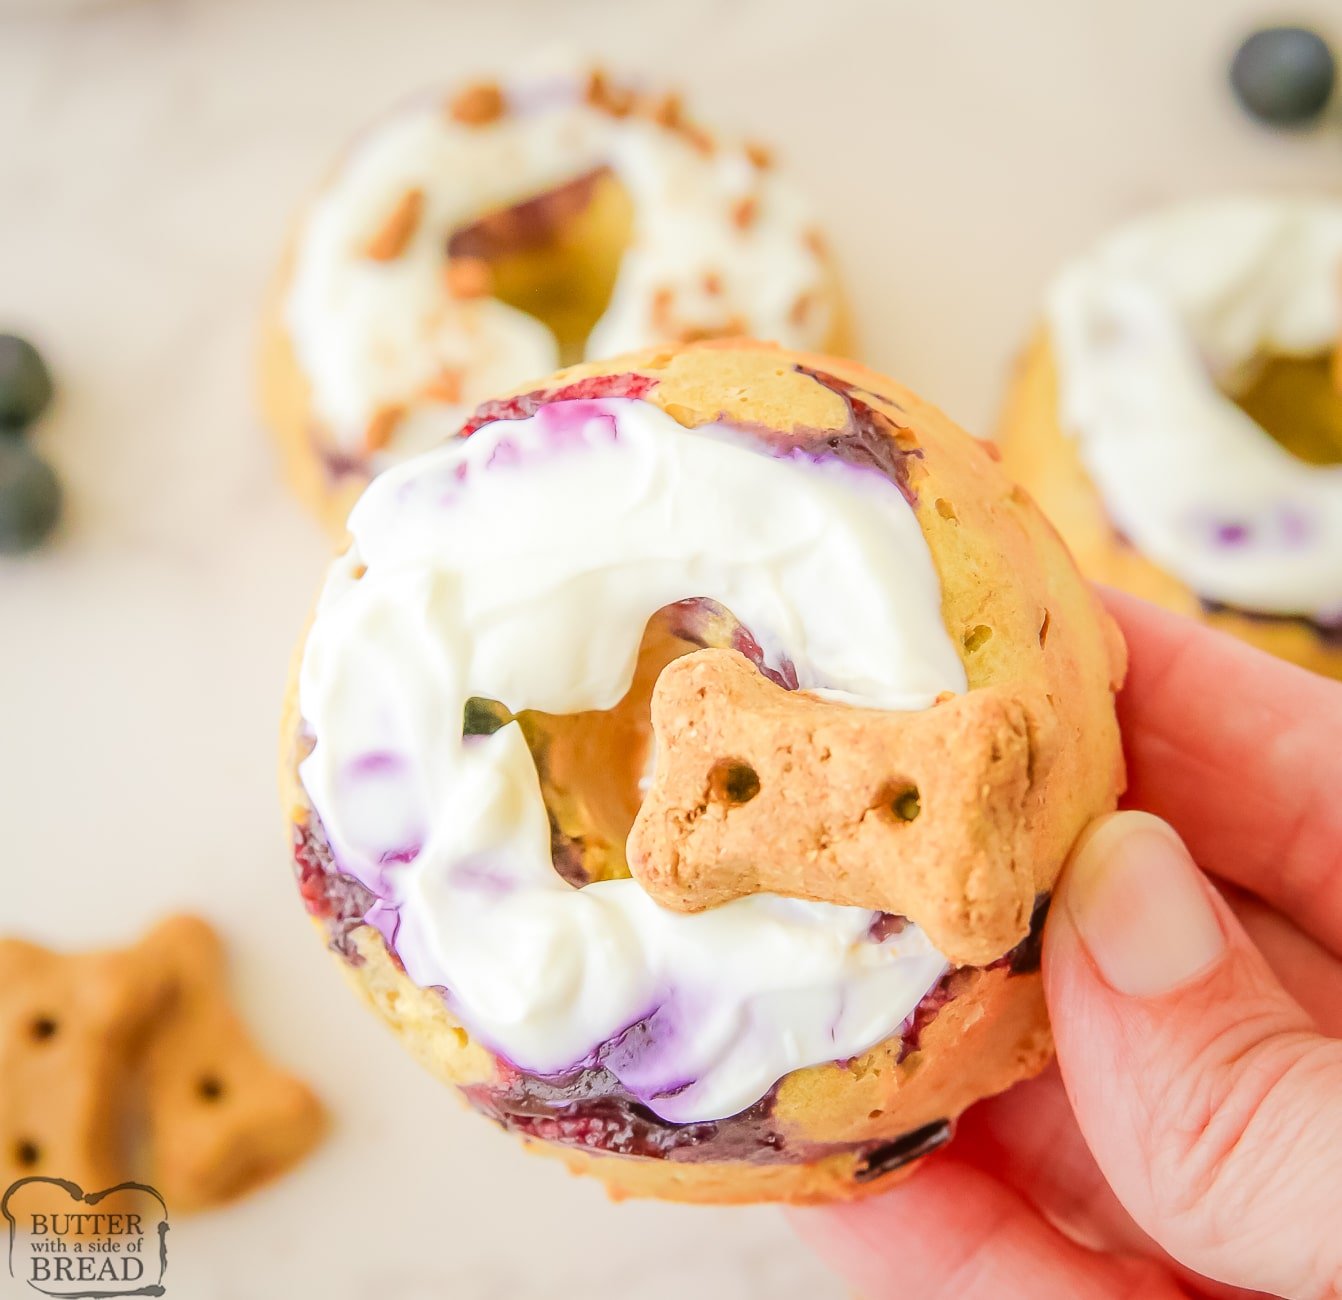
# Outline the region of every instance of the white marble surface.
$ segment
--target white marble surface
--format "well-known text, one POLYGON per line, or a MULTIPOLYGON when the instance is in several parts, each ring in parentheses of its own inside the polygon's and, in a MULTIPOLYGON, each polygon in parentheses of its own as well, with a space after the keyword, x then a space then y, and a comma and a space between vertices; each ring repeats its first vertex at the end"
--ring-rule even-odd
MULTIPOLYGON (((295 1174, 232 1208, 173 1224, 168 1294, 202 1300, 320 1295, 336 1300, 521 1297, 840 1296, 772 1211, 608 1205, 597 1188, 531 1157, 456 1106, 355 1003, 307 928, 288 874, 273 786, 276 717, 287 658, 320 572, 326 543, 281 487, 250 399, 256 303, 292 209, 346 134, 411 87, 504 64, 527 42, 566 44, 683 85, 704 118, 772 140, 817 198, 850 284, 866 358, 916 385, 982 432, 1051 265, 1116 219, 1166 197, 1234 188, 1334 185, 1342 174, 1342 139, 1334 132, 1291 138, 1260 132, 1238 118, 1220 83, 1236 35, 1271 7, 1253 0, 1076 4, 1074 0, 824 0, 677 0, 659 4, 614 0, 145 0, 46 14, 31 0, 27 16, 0 16, 0 328, 26 330, 45 347, 61 385, 60 403, 37 436, 69 486, 66 526, 46 553, 0 564, 0 928, 72 946, 121 940, 170 907, 200 908, 228 934, 240 998, 265 1045, 320 1086, 335 1119, 331 1140, 295 1174)), ((1342 27, 1335 0, 1299 6, 1342 27)))

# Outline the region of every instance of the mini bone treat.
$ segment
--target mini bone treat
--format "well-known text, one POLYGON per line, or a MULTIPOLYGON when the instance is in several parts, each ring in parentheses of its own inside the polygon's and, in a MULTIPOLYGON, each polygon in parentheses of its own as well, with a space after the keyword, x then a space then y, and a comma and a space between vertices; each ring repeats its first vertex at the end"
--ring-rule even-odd
POLYGON ((1051 1052, 1037 962, 1049 894, 1069 847, 1090 819, 1114 806, 1124 775, 1112 699, 1125 667, 1120 636, 1029 497, 1002 474, 994 453, 903 387, 849 362, 738 340, 662 348, 561 372, 542 385, 485 404, 457 436, 390 469, 370 486, 348 520, 352 543, 331 569, 299 659, 286 721, 282 776, 301 894, 362 993, 420 1058, 502 1128, 604 1180, 612 1193, 711 1202, 828 1200, 876 1192, 948 1140, 964 1107, 1040 1070, 1051 1052))
MULTIPOLYGON (((292 1164, 312 1147, 323 1127, 321 1106, 303 1083, 265 1062, 227 1002, 222 947, 211 927, 196 917, 167 918, 130 949, 63 954, 17 939, 0 940, 0 1187, 30 1175, 64 1180, 91 1194, 129 1180, 151 1183, 171 1212, 199 1209, 237 1195, 292 1164)), ((24 1189, 27 1208, 40 1206, 36 1184, 24 1189)), ((68 1196, 52 1194, 61 1209, 70 1209, 68 1196)))
POLYGON ((688 119, 677 96, 619 84, 599 70, 573 69, 470 84, 449 95, 423 94, 363 132, 320 187, 295 230, 264 321, 260 373, 262 404, 298 491, 337 532, 369 476, 453 433, 482 400, 566 363, 657 343, 754 332, 799 347, 839 346, 843 327, 836 278, 808 205, 761 146, 717 139, 688 119))

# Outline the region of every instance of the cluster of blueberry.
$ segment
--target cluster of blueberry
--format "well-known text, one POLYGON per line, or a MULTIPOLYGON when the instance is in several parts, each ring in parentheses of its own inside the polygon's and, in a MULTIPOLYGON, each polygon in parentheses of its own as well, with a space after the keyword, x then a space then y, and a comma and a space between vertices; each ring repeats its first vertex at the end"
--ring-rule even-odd
POLYGON ((51 532, 59 514, 61 492, 55 473, 33 450, 23 435, 48 406, 54 392, 50 374, 39 352, 25 338, 0 333, 0 554, 16 554, 34 548, 51 532))
POLYGON ((1263 123, 1278 127, 1298 127, 1314 123, 1325 113, 1333 94, 1336 71, 1335 58, 1327 41, 1318 32, 1299 26, 1272 26, 1253 32, 1240 46, 1231 65, 1230 80, 1234 94, 1245 111, 1263 123))

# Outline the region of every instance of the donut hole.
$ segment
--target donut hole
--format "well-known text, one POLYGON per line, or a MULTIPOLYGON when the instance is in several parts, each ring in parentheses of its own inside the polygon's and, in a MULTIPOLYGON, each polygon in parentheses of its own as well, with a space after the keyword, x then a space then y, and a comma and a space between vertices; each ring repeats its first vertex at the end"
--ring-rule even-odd
POLYGON ((761 785, 758 773, 748 762, 737 758, 720 759, 710 770, 708 780, 710 797, 716 802, 730 806, 739 806, 748 803, 760 793, 761 785))
POLYGON ((551 848, 556 870, 569 882, 578 885, 630 876, 624 846, 651 779, 652 758, 651 697, 658 675, 670 661, 702 647, 704 641, 683 634, 684 608, 694 602, 682 602, 655 613, 645 628, 630 688, 613 708, 560 715, 525 709, 515 716, 534 758, 551 824, 551 848))
POLYGON ((623 256, 632 240, 634 209, 629 193, 608 168, 600 168, 524 201, 487 213, 451 234, 446 249, 449 263, 472 264, 484 269, 489 295, 538 319, 552 332, 558 344, 561 366, 582 360, 585 342, 609 303, 623 256))
POLYGON ((1227 395, 1277 443, 1301 461, 1315 465, 1334 465, 1342 463, 1342 394, 1330 355, 1301 358, 1277 356, 1263 358, 1243 383, 1227 395))
POLYGON ((610 709, 560 715, 525 709, 514 715, 534 759, 551 825, 551 856, 557 873, 576 886, 630 876, 625 849, 627 838, 651 783, 655 756, 650 704, 657 679, 667 664, 684 655, 707 647, 736 649, 750 657, 763 652, 729 610, 708 599, 689 598, 658 610, 645 625, 630 686, 624 697, 610 709))

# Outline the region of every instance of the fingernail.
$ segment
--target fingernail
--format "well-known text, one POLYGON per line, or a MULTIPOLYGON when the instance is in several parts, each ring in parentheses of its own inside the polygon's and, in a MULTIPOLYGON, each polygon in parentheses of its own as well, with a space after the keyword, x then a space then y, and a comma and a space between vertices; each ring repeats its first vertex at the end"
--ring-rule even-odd
POLYGON ((1169 992, 1211 967, 1226 950, 1226 938, 1210 900, 1209 887, 1179 838, 1168 824, 1148 814, 1124 811, 1103 820, 1082 843, 1066 871, 1063 896, 1068 911, 1101 976, 1116 992, 1146 998, 1169 992))

